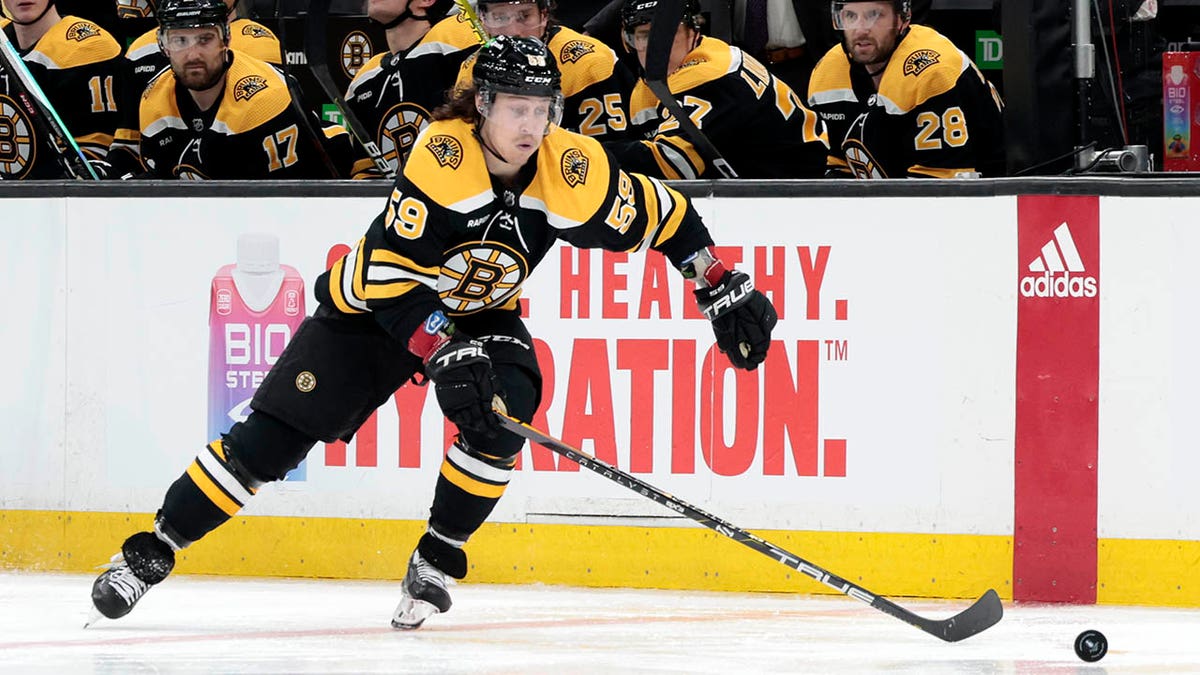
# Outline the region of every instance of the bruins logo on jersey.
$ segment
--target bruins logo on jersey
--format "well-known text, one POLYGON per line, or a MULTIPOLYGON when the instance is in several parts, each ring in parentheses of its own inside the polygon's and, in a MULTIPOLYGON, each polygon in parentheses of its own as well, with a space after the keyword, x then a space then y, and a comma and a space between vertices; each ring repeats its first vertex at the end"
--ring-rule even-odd
POLYGON ((570 187, 574 188, 585 183, 587 176, 589 165, 589 160, 583 152, 577 148, 569 148, 563 155, 561 159, 561 169, 565 180, 570 187))
POLYGON ((249 100, 258 93, 268 87, 266 79, 258 75, 249 75, 240 79, 234 86, 234 94, 235 100, 249 100))
POLYGON ((117 15, 119 19, 131 19, 150 18, 153 14, 153 8, 149 0, 117 0, 117 15))
MULTIPOLYGON (((442 265, 438 285, 439 296, 451 315, 470 314, 505 302, 518 292, 529 271, 529 263, 523 255, 509 246, 493 241, 484 243, 472 242, 462 244, 451 249, 442 265)), ((502 211, 496 214, 496 218, 513 218, 508 212, 502 211)), ((515 223, 508 223, 507 228, 515 227, 515 223)), ((506 224, 501 222, 500 227, 505 228, 506 224)))
POLYGON ((579 61, 586 55, 594 52, 594 46, 587 42, 580 40, 572 40, 565 45, 560 52, 559 59, 560 63, 573 63, 579 61))
POLYGON ((31 123, 14 100, 4 95, 0 95, 0 174, 11 179, 20 179, 25 177, 31 169, 36 158, 36 150, 31 123))
POLYGON ((914 52, 907 57, 903 66, 903 75, 908 75, 917 76, 926 69, 932 66, 940 61, 940 54, 934 50, 928 49, 921 49, 914 52))
POLYGON ((100 30, 96 25, 89 22, 81 21, 73 24, 66 30, 66 39, 81 42, 92 37, 96 37, 100 35, 100 30))
POLYGON ((272 35, 264 27, 252 24, 248 24, 243 27, 241 32, 242 34, 253 38, 268 38, 272 35))
POLYGON ((401 158, 408 155, 421 131, 429 125, 430 114, 422 107, 412 103, 405 102, 392 107, 384 116, 381 122, 378 136, 381 153, 393 169, 397 169, 401 158))
POLYGON ((440 166, 458 169, 463 159, 463 149, 461 144, 456 138, 446 135, 435 135, 427 142, 426 147, 434 156, 440 166))
POLYGON ((371 58, 373 54, 373 47, 367 35, 360 31, 353 31, 343 40, 341 50, 341 57, 343 71, 349 78, 353 79, 357 73, 371 58))

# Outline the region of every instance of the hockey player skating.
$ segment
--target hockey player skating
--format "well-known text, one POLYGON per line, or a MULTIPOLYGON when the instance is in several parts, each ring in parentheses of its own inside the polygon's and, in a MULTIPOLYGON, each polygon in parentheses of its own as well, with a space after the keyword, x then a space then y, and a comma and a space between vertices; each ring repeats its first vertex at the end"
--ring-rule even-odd
POLYGON ((686 197, 655 180, 621 170, 598 142, 556 126, 563 109, 558 68, 546 47, 536 39, 497 37, 482 48, 473 72, 474 88, 460 91, 421 135, 385 207, 357 246, 315 282, 320 308, 299 329, 254 396, 249 417, 202 450, 186 472, 170 486, 151 531, 131 535, 92 589, 95 610, 111 619, 126 615, 148 589, 171 573, 176 553, 233 517, 264 483, 282 479, 318 442, 349 438, 363 421, 411 376, 422 374, 432 381, 441 411, 460 431, 440 468, 427 529, 409 559, 392 625, 407 630, 451 606, 446 577, 463 578, 468 568, 464 544, 483 523, 504 492, 524 439, 500 429, 492 406, 528 422, 539 405, 542 380, 531 337, 520 316, 518 302, 522 282, 560 238, 575 246, 621 251, 654 249, 696 283, 696 302, 711 321, 718 346, 736 367, 753 370, 765 359, 777 313, 746 274, 726 267, 714 254, 710 234, 686 197))

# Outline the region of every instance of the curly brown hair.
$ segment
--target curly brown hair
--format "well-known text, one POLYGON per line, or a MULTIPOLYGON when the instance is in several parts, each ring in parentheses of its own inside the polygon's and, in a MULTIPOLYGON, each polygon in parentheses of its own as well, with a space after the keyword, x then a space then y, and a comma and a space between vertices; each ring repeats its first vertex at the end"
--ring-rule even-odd
POLYGON ((432 112, 432 119, 438 120, 461 119, 476 125, 481 121, 482 117, 476 105, 476 95, 478 91, 477 87, 472 86, 467 88, 453 88, 447 93, 446 102, 432 112))

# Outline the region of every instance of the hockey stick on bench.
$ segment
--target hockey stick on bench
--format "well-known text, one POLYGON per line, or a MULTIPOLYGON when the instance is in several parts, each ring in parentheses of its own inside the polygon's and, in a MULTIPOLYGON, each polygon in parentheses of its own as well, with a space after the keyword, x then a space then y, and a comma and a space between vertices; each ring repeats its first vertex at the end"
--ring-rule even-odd
POLYGON ((667 80, 669 76, 667 72, 669 58, 677 28, 681 24, 685 6, 683 0, 659 0, 655 7, 647 46, 644 78, 647 86, 679 124, 680 129, 701 155, 717 169, 723 178, 737 178, 738 174, 708 138, 696 125, 671 92, 667 80))
POLYGON ((494 411, 503 428, 526 439, 540 444, 578 464, 661 505, 804 574, 839 592, 862 601, 878 610, 903 621, 947 642, 957 642, 983 631, 1000 621, 1003 615, 1003 607, 996 592, 990 589, 965 610, 948 619, 938 620, 922 617, 888 600, 831 573, 746 531, 669 494, 603 461, 582 452, 573 447, 503 413, 494 411))

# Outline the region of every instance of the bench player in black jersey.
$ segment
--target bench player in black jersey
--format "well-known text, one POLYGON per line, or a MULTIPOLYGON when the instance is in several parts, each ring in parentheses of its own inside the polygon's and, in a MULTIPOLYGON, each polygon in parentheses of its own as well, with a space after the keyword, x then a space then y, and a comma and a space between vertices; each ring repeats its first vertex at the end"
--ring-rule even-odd
POLYGON ((653 249, 696 283, 696 301, 712 323, 717 345, 737 368, 754 369, 766 358, 776 310, 745 273, 726 267, 715 255, 710 234, 687 198, 657 180, 622 170, 596 140, 558 128, 562 102, 559 71, 551 54, 538 39, 496 37, 482 48, 473 72, 474 88, 459 91, 419 138, 382 211, 355 247, 316 280, 315 291, 321 306, 301 326, 254 396, 249 417, 200 451, 194 464, 169 488, 152 530, 128 537, 108 569, 94 583, 92 598, 97 612, 112 619, 126 615, 151 586, 164 580, 174 566, 175 553, 232 518, 263 484, 282 479, 318 442, 349 438, 361 423, 414 374, 431 379, 441 411, 460 431, 441 465, 427 529, 410 556, 392 626, 408 630, 451 606, 446 577, 462 578, 469 568, 463 546, 487 518, 505 490, 524 440, 499 428, 493 406, 528 422, 539 405, 542 379, 531 336, 518 311, 522 283, 560 239, 577 247, 622 251, 653 249))

